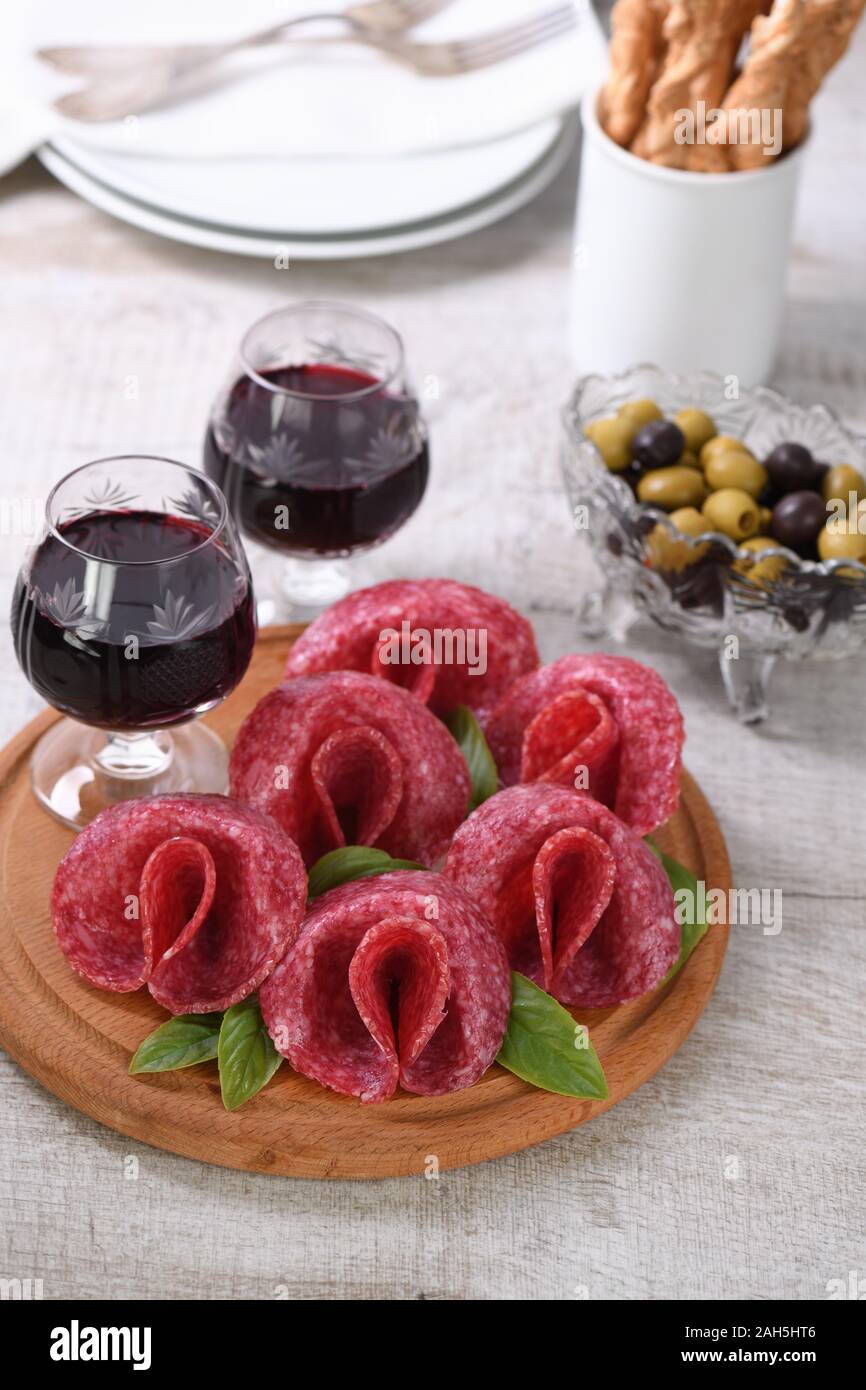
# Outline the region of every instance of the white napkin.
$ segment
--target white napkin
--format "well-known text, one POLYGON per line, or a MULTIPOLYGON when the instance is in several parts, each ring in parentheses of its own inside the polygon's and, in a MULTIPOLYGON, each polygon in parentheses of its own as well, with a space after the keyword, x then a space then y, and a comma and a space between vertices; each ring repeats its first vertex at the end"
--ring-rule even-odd
MULTIPOLYGON (((329 5, 326 0, 247 0, 240 6, 229 0, 150 0, 147 4, 121 8, 112 0, 35 0, 17 20, 18 32, 7 74, 23 104, 41 103, 46 113, 44 134, 93 148, 177 159, 351 155, 397 156, 485 142, 537 123, 576 104, 582 91, 603 67, 603 41, 587 0, 574 0, 580 23, 573 33, 496 67, 456 78, 421 78, 360 45, 306 48, 301 45, 241 55, 213 71, 220 80, 194 99, 119 122, 94 125, 62 120, 47 110, 50 99, 77 84, 52 72, 30 56, 38 46, 74 43, 207 42, 232 37, 329 5)), ((473 36, 551 8, 556 0, 456 0, 441 13, 413 31, 412 37, 434 39, 473 36)))

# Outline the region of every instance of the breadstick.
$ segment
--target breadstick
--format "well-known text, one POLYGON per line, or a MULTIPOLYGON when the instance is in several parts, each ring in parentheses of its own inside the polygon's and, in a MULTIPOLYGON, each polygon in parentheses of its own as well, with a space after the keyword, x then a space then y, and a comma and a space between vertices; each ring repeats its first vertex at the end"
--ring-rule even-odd
POLYGON ((732 67, 744 33, 753 18, 765 8, 764 0, 673 0, 663 31, 668 46, 661 72, 649 95, 646 118, 631 147, 633 152, 654 162, 674 167, 727 167, 724 155, 710 151, 718 148, 677 143, 675 136, 680 111, 695 110, 700 100, 707 111, 717 106, 730 81, 732 67))
POLYGON ((784 107, 783 123, 784 145, 786 149, 797 146, 807 131, 810 104, 827 74, 844 54, 866 5, 866 0, 806 0, 804 28, 792 68, 791 79, 784 107))
MULTIPOLYGON (((740 110, 782 110, 783 149, 793 148, 802 140, 808 124, 809 105, 827 73, 843 55, 866 4, 866 0, 776 0, 768 20, 755 20, 750 51, 742 73, 723 100, 724 109, 730 113, 740 110)), ((763 166, 766 156, 762 144, 730 142, 733 121, 728 117, 729 158, 734 169, 752 169, 763 166)))
POLYGON ((741 143, 735 136, 741 133, 736 128, 737 112, 767 112, 784 111, 788 97, 793 65, 796 61, 803 34, 806 14, 806 0, 775 0, 769 18, 757 17, 752 25, 750 48, 743 70, 724 98, 721 108, 725 111, 726 143, 731 167, 738 170, 758 168, 766 163, 768 153, 764 144, 751 138, 741 143))
POLYGON ((618 0, 611 13, 610 73, 602 93, 599 113, 602 124, 608 135, 620 145, 629 146, 644 116, 647 96, 658 72, 663 51, 662 27, 668 8, 668 0, 618 0))

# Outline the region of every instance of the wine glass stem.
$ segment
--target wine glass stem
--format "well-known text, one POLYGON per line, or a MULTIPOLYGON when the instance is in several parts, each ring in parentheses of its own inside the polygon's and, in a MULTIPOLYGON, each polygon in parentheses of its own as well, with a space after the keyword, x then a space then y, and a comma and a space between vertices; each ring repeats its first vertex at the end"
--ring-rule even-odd
POLYGON ((335 558, 309 558, 292 557, 284 561, 281 578, 282 596, 301 620, 314 616, 346 595, 351 586, 350 567, 347 559, 335 558))
POLYGON ((94 762, 105 775, 114 778, 138 780, 158 776, 163 773, 171 766, 173 755, 172 737, 162 729, 140 732, 107 732, 105 742, 95 755, 94 762))

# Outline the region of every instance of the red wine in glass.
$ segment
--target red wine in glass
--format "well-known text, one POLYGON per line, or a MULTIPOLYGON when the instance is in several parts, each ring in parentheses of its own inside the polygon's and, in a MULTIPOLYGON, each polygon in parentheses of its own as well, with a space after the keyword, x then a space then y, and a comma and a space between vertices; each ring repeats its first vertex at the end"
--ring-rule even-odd
POLYGON ((49 495, 42 537, 24 562, 15 585, 11 618, 15 651, 24 674, 43 698, 68 717, 54 724, 35 746, 30 778, 37 797, 57 818, 78 829, 106 807, 131 797, 173 792, 225 792, 228 752, 215 731, 195 720, 225 698, 241 679, 251 659, 256 629, 255 603, 246 555, 219 487, 199 471, 164 458, 129 456, 94 461, 71 472, 49 495))
POLYGON ((274 312, 253 325, 242 341, 238 364, 213 409, 204 446, 204 471, 220 485, 245 537, 285 556, 281 588, 290 605, 289 616, 308 616, 345 593, 349 584, 345 559, 388 540, 412 515, 424 496, 430 467, 427 436, 418 403, 408 383, 401 338, 384 320, 344 305, 312 301, 274 312))
POLYGON ((381 388, 373 376, 346 367, 313 363, 269 369, 262 373, 268 385, 244 375, 230 389, 219 423, 212 423, 205 438, 204 471, 220 485, 245 536, 295 556, 341 557, 375 545, 390 537, 414 513, 426 490, 429 462, 426 434, 418 427, 417 412, 381 388), (349 394, 355 401, 336 410, 334 402, 349 394), (274 430, 275 404, 280 418, 274 430))
POLYGON ((20 575, 13 594, 12 625, 18 660, 35 690, 51 705, 84 724, 115 730, 163 728, 190 720, 222 700, 237 685, 249 662, 256 635, 251 585, 237 571, 232 557, 218 545, 206 547, 209 532, 195 520, 141 510, 94 511, 61 524, 58 535, 49 533, 35 552, 27 576, 20 575), (125 562, 104 571, 113 580, 111 598, 103 610, 87 602, 88 566, 93 573, 93 556, 125 562), (182 581, 172 588, 172 576, 155 559, 165 562, 184 557, 182 581))

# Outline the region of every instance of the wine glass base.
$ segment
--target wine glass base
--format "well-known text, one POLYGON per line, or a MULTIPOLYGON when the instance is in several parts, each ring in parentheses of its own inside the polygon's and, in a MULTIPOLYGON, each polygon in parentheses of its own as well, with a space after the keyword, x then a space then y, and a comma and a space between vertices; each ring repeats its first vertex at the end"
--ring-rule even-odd
POLYGON ((159 794, 200 792, 225 794, 228 788, 228 751, 219 736, 200 722, 183 725, 170 732, 160 731, 118 740, 65 717, 53 726, 38 742, 31 760, 31 785, 38 800, 55 818, 74 829, 81 829, 108 807, 122 801, 159 794))

